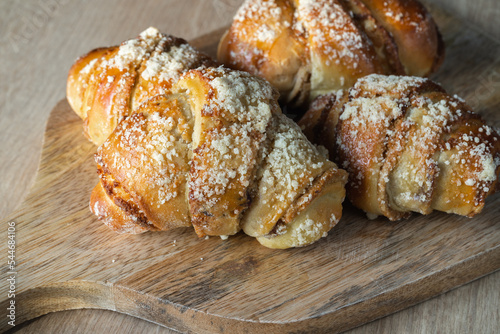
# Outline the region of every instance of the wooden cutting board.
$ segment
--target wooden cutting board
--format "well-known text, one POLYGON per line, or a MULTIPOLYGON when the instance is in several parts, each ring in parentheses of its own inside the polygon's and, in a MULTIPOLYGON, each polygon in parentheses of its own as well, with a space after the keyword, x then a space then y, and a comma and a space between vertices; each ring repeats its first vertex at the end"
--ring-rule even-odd
MULTIPOLYGON (((224 241, 218 238, 199 240, 191 229, 126 236, 115 234, 92 216, 88 209, 89 194, 98 180, 92 156, 96 149, 82 134, 81 122, 64 99, 55 107, 48 120, 40 165, 35 184, 22 206, 7 222, 15 222, 16 262, 15 274, 9 274, 9 269, 2 265, 2 277, 16 276, 16 324, 50 312, 80 308, 103 308, 125 313, 162 324, 184 332, 264 332, 268 333, 339 332, 400 310, 492 272, 500 268, 500 193, 490 197, 482 214, 472 219, 438 213, 427 216, 414 215, 411 219, 395 223, 384 219, 368 221, 363 214, 346 203, 343 218, 327 237, 306 248, 286 250, 271 250, 259 245, 254 239, 241 234, 224 241)), ((462 96, 493 125, 500 127, 500 45, 457 20, 437 11, 432 11, 447 42, 447 59, 435 78, 450 92, 462 96)), ((218 31, 192 42, 212 55, 222 31, 218 31)), ((0 308, 5 310, 9 304, 7 283, 0 286, 0 308)), ((4 319, 0 324, 1 331, 11 328, 4 319)), ((7 254, 7 242, 0 247, 1 254, 7 254)))

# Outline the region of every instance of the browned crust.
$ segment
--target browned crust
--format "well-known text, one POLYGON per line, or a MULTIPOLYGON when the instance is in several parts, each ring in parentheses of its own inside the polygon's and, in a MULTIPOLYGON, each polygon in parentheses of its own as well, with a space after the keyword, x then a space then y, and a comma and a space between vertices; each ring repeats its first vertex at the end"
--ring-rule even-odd
MULTIPOLYGON (((105 193, 112 201, 116 207, 111 210, 116 211, 123 211, 118 215, 114 214, 113 217, 108 216, 99 218, 111 222, 115 229, 119 229, 124 226, 128 226, 134 224, 138 226, 140 231, 153 231, 158 230, 155 226, 150 223, 147 218, 137 205, 128 191, 110 174, 105 171, 102 166, 98 165, 98 172, 100 180, 100 185, 104 190, 105 193)), ((90 205, 92 209, 92 205, 96 199, 93 200, 90 205)), ((110 211, 109 205, 106 211, 110 211)), ((94 214, 98 214, 98 212, 94 212, 94 214)))
POLYGON ((89 207, 91 212, 96 215, 98 219, 106 225, 112 230, 118 233, 135 234, 142 233, 148 231, 149 229, 136 223, 134 217, 130 216, 109 197, 101 183, 98 183, 92 192, 91 195, 89 207))
POLYGON ((430 14, 422 4, 417 0, 361 0, 372 12, 377 21, 392 35, 398 46, 400 59, 405 68, 407 75, 422 76, 427 76, 434 72, 441 64, 444 58, 444 42, 437 26, 430 14))
MULTIPOLYGON (((345 171, 340 171, 311 145, 292 121, 281 114, 277 101, 277 93, 263 80, 244 73, 221 68, 205 68, 186 72, 175 86, 176 94, 157 94, 134 108, 134 113, 125 117, 98 150, 96 157, 100 181, 91 198, 91 210, 111 228, 122 233, 137 233, 149 230, 166 230, 176 227, 193 225, 198 236, 215 235, 231 235, 239 232, 243 214, 251 204, 252 190, 256 183, 258 167, 263 164, 269 150, 277 155, 271 160, 266 171, 279 183, 282 176, 286 175, 290 183, 279 190, 276 194, 286 199, 287 203, 278 214, 288 221, 293 220, 313 202, 322 203, 335 198, 335 208, 321 210, 321 236, 331 228, 340 216, 346 178, 345 171), (279 160, 283 159, 299 166, 290 174, 279 160), (204 191, 221 183, 221 191, 204 191), (224 79, 235 80, 235 89, 224 79), (234 172, 236 176, 225 176, 225 171, 234 172), (296 145, 291 150, 283 142, 296 145), (212 173, 219 166, 223 166, 219 173, 212 173), (252 91, 245 92, 247 85, 252 91)), ((95 89, 92 101, 105 93, 95 89)), ((276 209, 262 201, 265 211, 276 209)), ((129 97, 137 95, 138 88, 132 88, 129 97)), ((129 109, 135 102, 128 99, 129 109)), ((298 247, 304 244, 298 238, 298 247)), ((116 98, 107 96, 112 101, 116 98)))
POLYGON ((475 180, 477 173, 481 172, 481 156, 476 153, 479 146, 485 145, 485 153, 491 156, 493 160, 500 160, 500 135, 490 127, 490 131, 485 131, 485 122, 480 116, 472 112, 469 106, 458 100, 449 98, 458 104, 457 110, 462 111, 461 117, 451 124, 441 140, 441 146, 444 152, 449 146, 453 152, 458 148, 461 161, 454 164, 443 166, 441 173, 447 176, 448 186, 441 184, 438 188, 440 192, 433 204, 438 210, 472 217, 481 212, 484 207, 487 196, 492 194, 499 190, 500 164, 495 171, 496 179, 488 181, 480 180, 475 180), (466 184, 468 179, 474 179, 476 183, 472 186, 466 184), (466 135, 470 138, 475 140, 467 140, 466 135))
POLYGON ((219 44, 217 57, 220 62, 231 68, 248 72, 265 78, 280 91, 280 98, 283 102, 304 101, 309 97, 307 89, 302 89, 308 86, 309 82, 310 72, 303 73, 303 68, 308 66, 307 46, 304 35, 293 28, 297 19, 294 15, 294 2, 287 0, 275 0, 276 5, 281 11, 279 22, 270 17, 267 10, 255 13, 255 19, 250 19, 244 22, 239 28, 235 22, 224 35, 219 44), (270 27, 278 37, 272 42, 256 41, 254 37, 263 26, 270 27), (280 24, 282 20, 290 21, 290 25, 286 27, 280 24), (258 49, 262 52, 254 52, 258 49))
POLYGON ((384 68, 383 73, 390 74, 406 74, 399 58, 398 46, 390 33, 382 26, 379 23, 373 15, 369 8, 360 0, 343 0, 339 2, 344 5, 345 11, 353 13, 352 17, 359 29, 360 33, 366 35, 368 40, 372 42, 374 50, 383 68, 384 68))
MULTIPOLYGON (((257 169, 260 163, 261 151, 268 143, 269 137, 254 129, 245 130, 243 134, 238 131, 244 125, 237 115, 228 110, 224 103, 217 104, 218 92, 211 87, 210 80, 228 75, 232 72, 227 69, 214 70, 209 68, 203 70, 194 70, 182 80, 182 84, 186 84, 196 101, 193 107, 195 116, 199 131, 199 139, 193 142, 193 154, 190 165, 190 177, 197 182, 190 182, 188 197, 192 223, 197 234, 201 237, 208 235, 231 235, 237 233, 240 229, 240 222, 243 214, 250 204, 251 190, 255 183, 257 169), (225 152, 232 157, 228 159, 221 156, 213 142, 220 139, 222 131, 235 140, 249 140, 252 144, 239 147, 241 153, 225 152), (211 173, 223 164, 227 170, 233 171, 235 176, 229 178, 222 194, 206 192, 206 188, 215 189, 211 173), (240 175, 239 166, 246 166, 246 173, 240 175), (203 107, 210 104, 210 108, 203 107), (242 159, 243 149, 245 153, 242 159)), ((280 112, 276 102, 277 96, 273 89, 270 99, 250 102, 246 102, 238 112, 242 115, 249 111, 250 104, 268 103, 270 109, 270 113, 267 125, 268 132, 272 115, 280 112)))
MULTIPOLYGON (((338 0, 332 1, 320 0, 321 12, 337 11, 337 15, 342 15, 345 24, 340 31, 329 32, 326 26, 322 28, 329 46, 315 45, 314 31, 296 28, 302 20, 311 21, 320 17, 320 13, 312 13, 310 17, 301 18, 297 15, 301 2, 288 0, 253 0, 245 3, 240 9, 232 25, 220 41, 218 49, 218 60, 232 68, 247 71, 265 78, 279 89, 282 101, 293 108, 299 107, 313 98, 328 91, 351 87, 358 78, 373 73, 426 76, 437 70, 444 59, 444 42, 434 21, 424 6, 416 0, 338 0), (351 48, 345 51, 356 54, 357 61, 341 60, 336 66, 326 55, 328 50, 342 51, 339 36, 348 32, 356 34, 364 46, 360 49, 351 48), (270 43, 263 41, 262 27, 266 27, 276 38, 270 43), (275 6, 281 10, 279 18, 270 14, 275 6), (278 44, 283 43, 284 38, 288 41, 286 46, 280 48, 281 52, 276 52, 278 44), (309 81, 314 70, 316 81, 309 81), (312 54, 315 58, 316 64, 312 64, 312 54), (256 11, 253 5, 262 9, 256 11)), ((314 23, 321 26, 321 22, 314 23)))
POLYGON ((308 110, 298 122, 298 124, 301 128, 303 132, 310 141, 316 143, 321 143, 324 145, 323 141, 321 140, 324 134, 323 129, 329 115, 337 100, 336 94, 327 94, 325 95, 321 95, 312 101, 308 110))
POLYGON ((418 190, 417 198, 422 202, 412 210, 428 215, 433 209, 472 217, 480 212, 484 206, 486 197, 499 189, 498 178, 500 166, 496 168, 496 180, 482 181, 477 178, 484 168, 484 159, 488 160, 500 161, 500 136, 492 129, 487 127, 479 115, 472 112, 470 107, 458 99, 450 97, 441 86, 426 79, 414 87, 400 91, 394 90, 382 93, 360 83, 339 101, 335 102, 335 98, 331 96, 319 98, 299 123, 303 126, 310 139, 329 148, 331 158, 349 171, 350 178, 347 188, 348 197, 353 204, 369 212, 385 216, 392 220, 407 218, 411 210, 397 207, 388 191, 389 181, 404 154, 419 167, 419 173, 426 175, 428 182, 425 187, 418 190), (375 99, 381 96, 385 96, 408 102, 401 104, 402 112, 396 119, 391 120, 387 132, 346 120, 338 122, 336 127, 327 122, 329 118, 338 120, 346 104, 360 98, 375 99), (444 115, 446 119, 436 121, 439 128, 432 130, 431 142, 424 141, 424 146, 411 156, 411 148, 419 139, 421 129, 407 119, 422 105, 422 100, 431 103, 442 103, 450 112, 444 115), (382 163, 374 164, 380 168, 375 170, 369 165, 360 164, 361 161, 381 161, 382 163), (359 149, 369 142, 374 143, 373 149, 359 149), (324 112, 329 114, 325 121, 324 112), (386 133, 393 133, 389 138, 386 133), (424 164, 425 160, 433 163, 424 164))
POLYGON ((304 194, 296 199, 290 206, 280 220, 281 223, 288 224, 297 216, 315 199, 320 195, 322 191, 327 185, 336 183, 340 183, 345 184, 348 176, 346 171, 335 168, 331 168, 315 179, 310 187, 306 190, 304 194))
MULTIPOLYGON (((351 120, 339 121, 336 130, 338 136, 335 141, 335 151, 342 166, 347 169, 350 179, 347 189, 347 196, 353 204, 367 212, 378 215, 383 215, 392 220, 396 220, 410 217, 409 211, 401 210, 396 210, 391 204, 388 197, 386 185, 386 180, 397 163, 402 150, 409 136, 402 134, 413 129, 404 123, 410 103, 402 103, 401 108, 401 114, 395 119, 388 119, 390 124, 386 131, 383 123, 385 119, 371 127, 367 127, 363 125, 357 126, 351 120), (361 149, 367 142, 371 145, 369 150, 361 149), (389 137, 388 133, 395 133, 389 137)), ((437 90, 442 91, 441 87, 428 79, 421 83, 408 89, 402 90, 392 90, 384 93, 394 99, 411 101, 413 97, 437 90)), ((367 86, 359 85, 349 95, 348 103, 360 98, 374 99, 380 96, 380 92, 370 90, 367 86)), ((391 115, 391 109, 385 109, 387 115, 391 115)))
POLYGON ((91 70, 87 73, 82 73, 82 70, 94 60, 98 61, 102 57, 115 48, 113 47, 105 47, 101 48, 97 48, 78 58, 71 67, 68 74, 67 83, 67 98, 70 105, 75 112, 83 119, 87 119, 87 111, 82 106, 86 91, 91 75, 91 70))
MULTIPOLYGON (((142 74, 146 68, 146 64, 152 55, 169 52, 172 47, 188 43, 183 39, 163 34, 159 34, 153 45, 148 46, 149 50, 141 59, 131 63, 130 68, 119 69, 114 66, 105 66, 108 61, 112 61, 118 58, 120 47, 99 48, 78 59, 73 65, 69 72, 67 87, 67 94, 69 102, 73 109, 84 121, 84 132, 91 141, 98 145, 102 144, 118 124, 120 120, 129 115, 143 102, 156 95, 168 93, 173 85, 172 80, 159 80, 160 72, 148 80, 143 78, 142 74), (83 73, 82 71, 91 61, 95 61, 94 65, 83 73)), ((202 66, 213 66, 217 63, 206 55, 197 51, 193 51, 194 61, 185 71, 202 66)), ((136 40, 144 40, 140 36, 136 40)))

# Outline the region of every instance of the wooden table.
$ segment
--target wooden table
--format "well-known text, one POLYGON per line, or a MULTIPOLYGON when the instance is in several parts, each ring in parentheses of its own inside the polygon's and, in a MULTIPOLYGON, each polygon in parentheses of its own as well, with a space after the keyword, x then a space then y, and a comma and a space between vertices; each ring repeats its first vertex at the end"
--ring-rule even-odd
MULTIPOLYGON (((179 0, 117 1, 36 0, 20 1, 7 0, 0 2, 0 55, 1 62, 0 99, 2 121, 0 127, 0 218, 4 218, 18 206, 30 187, 36 173, 46 119, 54 105, 65 96, 65 87, 67 71, 76 57, 95 47, 115 44, 136 35, 149 26, 156 26, 162 31, 189 39, 228 25, 242 0, 179 0)), ((474 332, 492 333, 500 327, 500 271, 408 309, 350 331, 350 333, 377 333, 382 332, 409 333, 451 332, 456 333, 474 332)), ((77 310, 50 314, 16 327, 18 333, 99 333, 103 332, 168 333, 173 331, 152 323, 110 311, 94 310, 77 310)), ((473 2, 465 0, 434 0, 450 11, 477 23, 478 27, 500 39, 500 31, 495 24, 500 18, 500 3, 496 0, 477 0, 473 2)))

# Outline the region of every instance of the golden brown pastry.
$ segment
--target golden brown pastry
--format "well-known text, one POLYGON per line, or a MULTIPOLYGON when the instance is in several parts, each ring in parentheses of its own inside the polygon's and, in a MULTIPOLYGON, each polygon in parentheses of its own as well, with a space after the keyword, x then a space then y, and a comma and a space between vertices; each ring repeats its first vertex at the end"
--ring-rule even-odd
POLYGON ((267 247, 284 248, 308 245, 326 235, 341 217, 347 174, 325 158, 304 136, 298 126, 281 113, 277 100, 277 92, 266 82, 247 73, 218 67, 193 70, 185 73, 178 82, 171 87, 171 94, 159 94, 141 104, 132 115, 123 120, 96 153, 100 181, 92 193, 90 206, 92 211, 114 231, 126 233, 138 233, 150 230, 166 230, 177 227, 193 225, 198 236, 222 236, 233 235, 241 229, 267 247))
POLYGON ((203 66, 211 66, 215 64, 209 57, 197 51, 182 39, 162 34, 155 28, 150 27, 136 38, 124 42, 119 46, 95 49, 77 60, 70 70, 67 83, 67 98, 72 108, 84 121, 84 132, 91 141, 98 145, 102 144, 122 119, 131 114, 144 101, 158 94, 168 93, 171 87, 185 71, 203 66))
POLYGON ((416 0, 247 0, 238 11, 230 28, 220 41, 217 59, 232 68, 247 71, 265 78, 279 90, 283 102, 298 106, 322 94, 351 87, 359 78, 372 73, 423 76, 427 76, 438 68, 444 58, 444 44, 435 23, 425 8, 416 0))
POLYGON ((359 80, 350 91, 318 97, 300 123, 309 139, 328 148, 340 166, 346 169, 350 175, 347 190, 348 197, 353 204, 367 212, 369 216, 383 215, 392 220, 408 217, 412 211, 427 214, 434 210, 471 217, 479 213, 484 206, 486 197, 499 189, 498 177, 500 172, 500 135, 489 126, 460 98, 450 96, 438 85, 425 78, 371 75, 359 80))

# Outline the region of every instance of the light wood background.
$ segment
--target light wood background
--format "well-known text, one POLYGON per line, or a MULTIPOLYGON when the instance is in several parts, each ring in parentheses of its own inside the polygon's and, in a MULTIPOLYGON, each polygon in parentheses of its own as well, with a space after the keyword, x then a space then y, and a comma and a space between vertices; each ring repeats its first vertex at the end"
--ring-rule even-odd
MULTIPOLYGON (((65 86, 67 71, 76 57, 96 47, 114 44, 131 37, 151 25, 158 27, 162 31, 189 39, 228 25, 241 0, 173 0, 125 1, 27 0, 19 1, 5 0, 0 2, 0 118, 0 218, 5 217, 19 205, 31 186, 37 167, 46 119, 54 105, 65 96, 65 86)), ((384 332, 405 333, 456 332, 494 333, 500 327, 500 271, 465 286, 411 308, 353 330, 349 333, 380 333, 384 332)), ((171 333, 168 329, 142 320, 109 311, 95 310, 78 310, 50 314, 18 327, 17 333, 171 333)), ((500 0, 433 0, 456 14, 476 23, 479 28, 500 39, 500 30, 497 26, 500 19, 500 0)))

